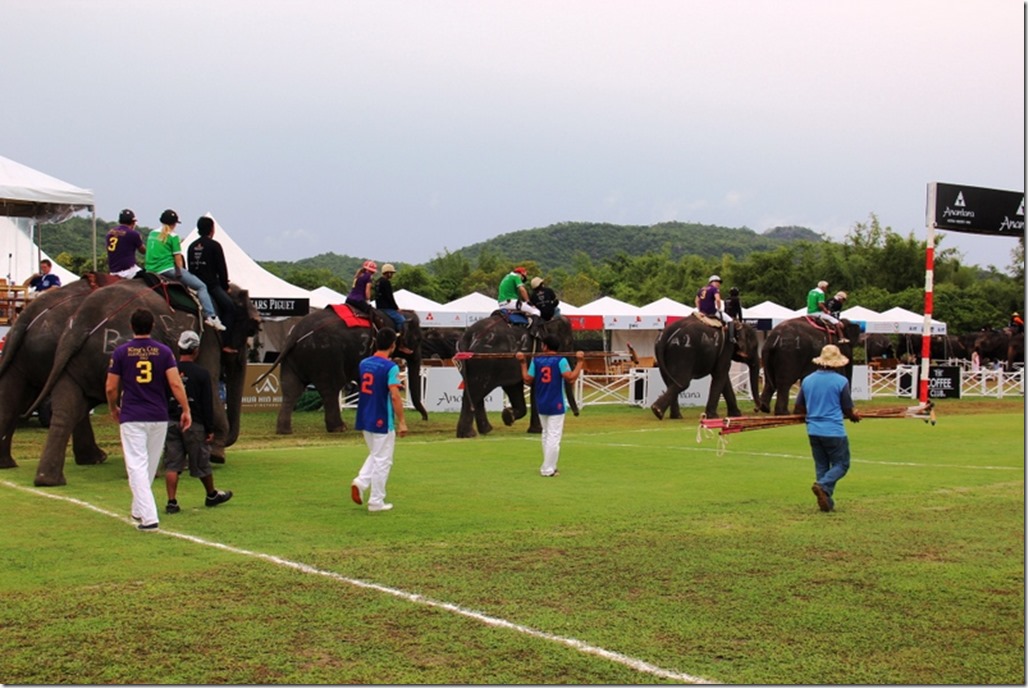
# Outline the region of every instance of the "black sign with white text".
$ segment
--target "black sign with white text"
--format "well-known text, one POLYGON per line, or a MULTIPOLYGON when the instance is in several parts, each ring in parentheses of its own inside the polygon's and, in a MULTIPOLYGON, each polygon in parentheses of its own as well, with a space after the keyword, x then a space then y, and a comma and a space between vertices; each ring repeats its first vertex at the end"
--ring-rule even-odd
POLYGON ((940 367, 929 367, 929 376, 928 389, 930 398, 960 398, 960 389, 961 375, 959 366, 938 366, 940 367))
POLYGON ((927 215, 927 225, 935 228, 961 232, 992 235, 1008 235, 1016 238, 1024 235, 1025 225, 1024 192, 1007 191, 969 186, 933 182, 928 184, 927 215))
POLYGON ((309 299, 305 298, 285 298, 287 299, 253 297, 251 299, 253 305, 262 317, 278 317, 303 316, 309 314, 309 299))

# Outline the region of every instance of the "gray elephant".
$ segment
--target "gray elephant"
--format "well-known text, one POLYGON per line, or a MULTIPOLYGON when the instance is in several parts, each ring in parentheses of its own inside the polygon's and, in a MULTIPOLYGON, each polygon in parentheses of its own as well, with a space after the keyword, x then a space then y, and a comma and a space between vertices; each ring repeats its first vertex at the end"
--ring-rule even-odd
POLYGON ((837 344, 840 350, 851 361, 843 368, 839 369, 850 381, 852 377, 852 355, 853 343, 858 341, 860 334, 859 325, 842 319, 845 335, 849 342, 837 343, 833 327, 831 334, 821 326, 813 324, 807 317, 799 317, 782 322, 771 330, 764 344, 761 355, 764 372, 764 384, 760 399, 760 411, 769 412, 772 395, 777 395, 774 410, 774 415, 784 415, 788 413, 790 389, 796 382, 817 369, 812 359, 821 354, 822 347, 830 343, 837 344))
POLYGON ((693 314, 670 323, 662 331, 655 345, 655 356, 666 390, 650 407, 657 419, 662 419, 669 407, 671 419, 682 418, 679 406, 679 396, 695 379, 710 375, 711 379, 705 414, 712 419, 716 417, 720 397, 724 396, 729 416, 741 416, 734 390, 729 380, 731 363, 735 360, 748 364, 751 390, 754 401, 759 397, 759 362, 757 337, 753 328, 738 322, 735 327, 736 344, 731 343, 724 328, 709 324, 693 314))
MULTIPOLYGON (((181 286, 162 282, 152 287, 140 278, 121 281, 93 292, 84 298, 59 340, 54 358, 53 369, 28 413, 47 396, 52 396, 52 414, 51 423, 35 478, 36 486, 55 486, 67 483, 63 471, 68 440, 74 429, 94 407, 106 402, 104 390, 107 364, 114 348, 132 337, 130 322, 131 313, 138 308, 147 308, 156 315, 153 337, 175 349, 179 333, 186 329, 200 330, 196 313, 173 309, 163 295, 171 291, 181 291, 181 286)), ((218 333, 208 327, 203 332, 197 361, 211 373, 213 381, 221 379, 225 382, 225 404, 220 402, 216 385, 214 390, 215 426, 212 461, 224 460, 224 450, 238 439, 242 395, 248 350, 245 343, 238 353, 224 354, 218 333)), ((246 292, 233 285, 230 294, 237 308, 237 322, 247 324, 247 331, 255 332, 259 320, 246 292)))
MULTIPOLYGON (((531 352, 541 347, 525 327, 511 325, 502 315, 495 314, 478 321, 467 328, 457 343, 455 358, 463 378, 462 408, 457 426, 457 438, 468 438, 491 432, 492 428, 485 410, 485 397, 498 386, 506 393, 511 406, 503 411, 502 417, 505 425, 509 426, 527 413, 521 369, 514 355, 518 351, 531 352)), ((560 350, 570 352, 574 344, 570 322, 565 318, 558 316, 549 321, 541 322, 539 336, 549 333, 556 335, 560 343, 560 350)), ((541 433, 541 424, 533 402, 528 432, 541 433)), ((566 383, 565 388, 569 406, 576 417, 579 412, 571 383, 566 383)))
MULTIPOLYGON (((309 313, 290 331, 282 350, 271 369, 260 378, 268 377, 278 366, 282 399, 276 423, 276 434, 292 434, 292 414, 297 402, 308 384, 313 384, 323 402, 325 426, 328 432, 344 432, 347 428, 340 413, 339 394, 358 379, 360 360, 372 353, 374 333, 373 327, 349 327, 331 307, 309 313)), ((407 382, 410 401, 425 421, 429 418, 421 397, 421 331, 418 316, 413 311, 403 310, 402 314, 407 318, 404 334, 405 343, 414 353, 406 354, 397 351, 394 356, 407 362, 407 382)), ((387 321, 381 318, 376 319, 383 324, 387 321)))
MULTIPOLYGON (((44 386, 52 368, 58 341, 69 320, 85 297, 97 288, 97 276, 92 275, 75 281, 59 289, 48 289, 30 301, 7 334, 0 363, 0 468, 12 468, 17 466, 11 451, 13 435, 17 428, 19 418, 30 406, 44 386)), ((84 465, 102 463, 108 456, 96 443, 89 419, 87 415, 73 429, 73 452, 76 463, 84 465)))

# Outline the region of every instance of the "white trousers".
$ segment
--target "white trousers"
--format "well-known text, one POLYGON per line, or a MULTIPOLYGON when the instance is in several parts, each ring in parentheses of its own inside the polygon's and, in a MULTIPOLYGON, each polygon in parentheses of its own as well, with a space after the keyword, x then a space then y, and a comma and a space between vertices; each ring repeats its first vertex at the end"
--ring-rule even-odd
POLYGON ((560 447, 565 417, 565 413, 555 415, 540 415, 540 421, 542 428, 542 436, 543 462, 540 469, 540 475, 549 476, 556 472, 560 451, 560 447))
POLYGON ((159 521, 156 503, 152 490, 152 486, 163 450, 168 426, 167 420, 162 422, 128 422, 120 424, 120 434, 129 486, 132 494, 131 516, 141 519, 142 524, 147 525, 155 524, 159 521))
POLYGON ((821 312, 810 314, 819 318, 823 321, 833 325, 839 325, 840 320, 831 315, 827 313, 821 312))
POLYGON ((541 313, 537 307, 525 302, 520 302, 516 299, 509 300, 497 302, 499 307, 514 311, 520 311, 520 312, 535 316, 541 316, 541 313))
POLYGON ((395 430, 387 433, 379 433, 363 431, 364 437, 369 453, 356 479, 358 483, 362 488, 370 486, 368 505, 380 506, 384 503, 386 494, 386 484, 392 465, 396 439, 395 430))

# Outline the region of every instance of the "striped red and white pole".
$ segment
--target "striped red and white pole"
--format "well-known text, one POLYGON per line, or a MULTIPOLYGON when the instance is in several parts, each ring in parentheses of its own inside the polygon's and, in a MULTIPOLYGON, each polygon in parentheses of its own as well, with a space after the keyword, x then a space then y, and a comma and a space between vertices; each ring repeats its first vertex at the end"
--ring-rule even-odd
POLYGON ((934 225, 929 221, 927 229, 926 252, 925 291, 924 320, 922 332, 920 378, 918 399, 923 404, 928 401, 930 354, 931 338, 931 326, 933 307, 934 239, 934 225))

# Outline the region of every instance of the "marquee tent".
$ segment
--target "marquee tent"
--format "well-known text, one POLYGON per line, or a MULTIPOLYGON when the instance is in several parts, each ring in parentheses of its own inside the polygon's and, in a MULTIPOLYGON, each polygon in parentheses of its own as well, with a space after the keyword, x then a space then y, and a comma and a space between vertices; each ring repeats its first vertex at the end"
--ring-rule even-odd
MULTIPOLYGON (((923 334, 924 316, 897 306, 881 313, 882 317, 888 319, 888 329, 876 330, 884 332, 903 334, 923 334)), ((932 319, 929 332, 933 335, 947 333, 946 323, 932 319)))
POLYGON ((322 286, 310 291, 310 309, 319 310, 333 304, 341 304, 345 301, 346 296, 326 286, 322 286))
MULTIPOLYGON (((496 299, 478 292, 473 292, 469 294, 444 304, 440 310, 456 314, 464 313, 465 326, 487 317, 499 307, 496 299)), ((457 316, 455 315, 452 322, 457 322, 457 316)))
POLYGON ((660 330, 669 323, 692 314, 695 309, 692 307, 674 300, 668 297, 662 297, 662 298, 640 307, 640 311, 647 316, 657 316, 659 319, 658 323, 660 330))
MULTIPOLYGON (((79 211, 94 210, 93 191, 80 188, 4 157, 0 156, 0 240, 0 250, 7 255, 6 271, 0 274, 10 283, 19 284, 37 271, 39 261, 45 258, 53 259, 41 251, 33 238, 35 225, 40 222, 55 223, 64 221, 79 211)), ((54 271, 64 284, 79 277, 54 263, 54 271)), ((95 242, 95 214, 93 220, 94 246, 95 242)))

